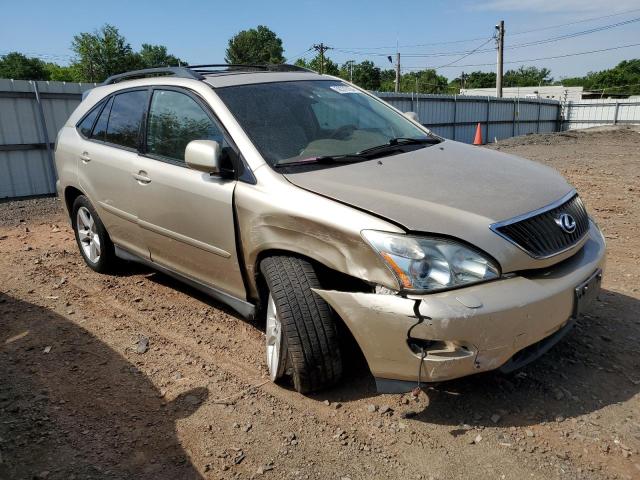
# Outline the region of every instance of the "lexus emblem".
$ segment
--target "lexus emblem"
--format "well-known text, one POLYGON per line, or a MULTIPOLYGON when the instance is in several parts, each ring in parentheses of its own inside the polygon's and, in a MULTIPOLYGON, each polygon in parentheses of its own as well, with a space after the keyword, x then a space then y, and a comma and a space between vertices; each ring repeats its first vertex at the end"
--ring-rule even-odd
POLYGON ((569 234, 573 233, 576 229, 576 223, 574 218, 570 214, 563 213, 554 219, 556 223, 565 233, 569 234))

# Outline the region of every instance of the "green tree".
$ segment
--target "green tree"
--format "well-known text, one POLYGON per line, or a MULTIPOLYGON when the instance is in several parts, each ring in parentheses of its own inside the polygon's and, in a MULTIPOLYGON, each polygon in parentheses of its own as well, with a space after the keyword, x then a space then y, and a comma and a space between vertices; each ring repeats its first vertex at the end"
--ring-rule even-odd
POLYGON ((265 26, 259 24, 258 28, 240 31, 229 40, 225 59, 227 63, 238 64, 277 64, 284 63, 282 40, 272 31, 265 26))
POLYGON ((82 80, 92 82, 101 82, 109 76, 137 68, 138 58, 133 52, 130 45, 115 26, 107 24, 92 33, 81 33, 74 36, 71 46, 76 55, 74 66, 82 80))
POLYGON ((506 87, 518 87, 548 85, 552 84, 553 80, 550 76, 551 71, 546 68, 540 68, 533 66, 522 66, 516 70, 509 70, 505 72, 503 79, 503 85, 506 87))
POLYGON ((380 79, 380 91, 391 92, 395 90, 395 81, 396 75, 395 70, 391 69, 385 69, 381 70, 380 79))
POLYGON ((155 45, 143 43, 141 50, 137 53, 140 68, 151 68, 167 66, 177 66, 184 63, 177 57, 167 53, 167 47, 162 45, 155 45))
POLYGON ((401 75, 400 84, 400 92, 411 92, 435 94, 439 94, 448 93, 448 80, 443 76, 437 74, 436 70, 432 69, 428 69, 412 72, 401 75))
POLYGON ((451 89, 470 88, 488 88, 495 87, 496 83, 496 72, 489 72, 475 71, 453 79, 450 84, 451 89))
POLYGON ((355 63, 351 66, 347 63, 343 64, 340 70, 340 76, 345 79, 350 79, 352 72, 352 82, 364 89, 371 90, 379 90, 381 86, 381 72, 380 68, 375 66, 373 62, 369 61, 364 61, 359 63, 355 63))
MULTIPOLYGON (((300 59, 296 60, 295 65, 315 71, 320 73, 321 67, 321 58, 319 54, 309 61, 304 59, 300 59)), ((324 58, 324 64, 323 73, 328 75, 339 76, 341 72, 337 64, 325 55, 324 58)))
POLYGON ((597 72, 589 72, 585 77, 576 77, 563 79, 561 84, 567 86, 582 86, 589 91, 602 91, 605 93, 626 94, 635 95, 640 94, 640 59, 630 59, 621 62, 613 68, 604 70, 597 72))
POLYGON ((49 74, 43 61, 37 58, 29 57, 17 52, 11 52, 0 57, 0 78, 5 78, 27 80, 49 80, 49 74))
POLYGON ((78 73, 73 66, 62 66, 55 63, 50 62, 45 64, 45 68, 48 74, 48 80, 57 81, 63 81, 70 82, 81 81, 78 73))

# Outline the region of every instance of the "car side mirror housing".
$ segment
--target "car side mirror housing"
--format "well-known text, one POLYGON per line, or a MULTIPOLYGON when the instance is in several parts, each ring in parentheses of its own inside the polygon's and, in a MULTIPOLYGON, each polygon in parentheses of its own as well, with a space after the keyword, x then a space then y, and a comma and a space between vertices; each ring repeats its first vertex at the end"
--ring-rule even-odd
POLYGON ((195 140, 188 143, 185 149, 185 161, 188 167, 192 169, 216 175, 220 173, 220 166, 221 148, 219 142, 208 140, 195 140))
POLYGON ((404 113, 404 116, 413 121, 419 123, 419 117, 417 113, 415 112, 410 111, 404 113))

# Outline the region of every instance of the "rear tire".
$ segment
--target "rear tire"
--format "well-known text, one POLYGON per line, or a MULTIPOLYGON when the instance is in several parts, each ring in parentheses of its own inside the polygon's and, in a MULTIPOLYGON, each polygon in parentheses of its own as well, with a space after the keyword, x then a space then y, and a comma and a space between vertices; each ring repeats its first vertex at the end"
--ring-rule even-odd
POLYGON ((79 195, 75 200, 73 204, 71 218, 77 244, 81 254, 86 264, 92 269, 97 272, 104 273, 113 270, 117 261, 113 244, 106 230, 97 213, 87 197, 83 195, 79 195))
MULTIPOLYGON (((269 295, 273 300, 281 328, 283 346, 279 349, 280 359, 287 366, 283 370, 291 375, 295 389, 301 394, 321 390, 334 384, 342 377, 342 362, 335 322, 329 305, 310 289, 321 287, 312 264, 300 258, 287 256, 274 256, 264 259, 259 266, 269 288, 269 295)), ((283 363, 269 361, 271 379, 277 380, 282 373, 270 365, 277 367, 283 363)), ((269 331, 266 339, 269 341, 269 331)))

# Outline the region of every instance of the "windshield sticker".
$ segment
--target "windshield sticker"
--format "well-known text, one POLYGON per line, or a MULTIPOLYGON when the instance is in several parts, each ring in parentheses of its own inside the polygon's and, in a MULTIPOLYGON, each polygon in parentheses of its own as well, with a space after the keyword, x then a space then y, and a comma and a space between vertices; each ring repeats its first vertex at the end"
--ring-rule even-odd
POLYGON ((342 94, 353 93, 361 93, 357 89, 351 86, 347 85, 337 85, 333 86, 330 86, 331 89, 337 92, 342 94))

